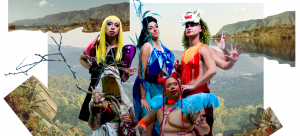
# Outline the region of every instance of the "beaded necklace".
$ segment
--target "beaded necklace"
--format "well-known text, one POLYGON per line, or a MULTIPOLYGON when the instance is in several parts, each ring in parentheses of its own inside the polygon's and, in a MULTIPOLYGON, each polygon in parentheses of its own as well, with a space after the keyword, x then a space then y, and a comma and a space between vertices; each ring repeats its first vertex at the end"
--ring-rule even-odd
MULTIPOLYGON (((175 106, 174 106, 171 108, 170 109, 167 113, 164 113, 164 116, 163 121, 161 134, 164 134, 164 128, 166 121, 167 115, 171 112, 177 107, 175 106)), ((162 112, 164 110, 162 106, 161 108, 162 112)))

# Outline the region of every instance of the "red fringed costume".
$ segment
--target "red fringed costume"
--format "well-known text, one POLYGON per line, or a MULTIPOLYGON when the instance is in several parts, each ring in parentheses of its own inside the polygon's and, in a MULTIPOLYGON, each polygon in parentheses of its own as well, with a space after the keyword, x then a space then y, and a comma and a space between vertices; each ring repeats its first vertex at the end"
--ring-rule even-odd
MULTIPOLYGON (((196 79, 199 76, 200 72, 200 63, 199 65, 200 59, 199 60, 200 52, 200 48, 204 45, 203 43, 199 43, 199 44, 193 46, 186 49, 182 56, 181 65, 181 82, 182 84, 186 84, 190 82, 192 79, 196 79)), ((200 86, 193 90, 183 94, 183 98, 184 98, 191 95, 203 92, 206 93, 210 93, 208 86, 210 82, 209 82, 200 86)), ((211 130, 206 136, 212 136, 212 128, 213 128, 211 119, 207 118, 206 121, 209 125, 211 130)), ((213 107, 209 107, 211 108, 205 108, 205 113, 210 115, 213 116, 213 107)))

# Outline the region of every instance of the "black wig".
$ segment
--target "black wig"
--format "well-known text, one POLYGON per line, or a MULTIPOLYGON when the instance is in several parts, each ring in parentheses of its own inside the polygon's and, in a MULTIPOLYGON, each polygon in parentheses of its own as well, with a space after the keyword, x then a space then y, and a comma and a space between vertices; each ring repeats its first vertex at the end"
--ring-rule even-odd
POLYGON ((148 29, 148 25, 150 22, 154 22, 157 23, 157 21, 154 17, 150 16, 148 16, 144 18, 142 22, 143 28, 141 31, 139 38, 138 45, 137 43, 137 48, 140 49, 143 45, 143 44, 149 40, 146 40, 150 38, 149 36, 145 41, 146 35, 144 34, 149 34, 147 30, 148 29))

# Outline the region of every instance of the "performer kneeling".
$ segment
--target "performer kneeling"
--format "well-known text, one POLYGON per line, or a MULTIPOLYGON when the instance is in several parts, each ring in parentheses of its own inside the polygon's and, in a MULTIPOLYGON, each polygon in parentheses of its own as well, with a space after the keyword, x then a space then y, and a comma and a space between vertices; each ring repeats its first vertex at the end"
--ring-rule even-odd
POLYGON ((161 135, 172 135, 176 136, 181 135, 191 136, 195 136, 199 133, 202 135, 208 134, 211 131, 209 126, 213 124, 206 124, 206 117, 213 118, 209 115, 205 115, 204 108, 213 106, 218 108, 219 104, 219 100, 214 94, 206 93, 201 93, 186 97, 186 98, 182 99, 182 94, 180 82, 178 81, 179 75, 177 72, 174 72, 171 77, 163 79, 164 78, 159 78, 158 81, 159 83, 163 84, 163 96, 157 96, 151 99, 150 104, 152 111, 144 117, 139 123, 138 125, 141 136, 146 136, 147 124, 151 124, 157 120, 160 124, 161 128, 161 135))

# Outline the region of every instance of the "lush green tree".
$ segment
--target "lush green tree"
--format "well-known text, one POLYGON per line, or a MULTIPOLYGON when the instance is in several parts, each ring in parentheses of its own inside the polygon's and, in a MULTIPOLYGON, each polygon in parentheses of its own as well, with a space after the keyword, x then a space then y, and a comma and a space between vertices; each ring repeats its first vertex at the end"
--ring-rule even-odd
POLYGON ((255 114, 258 107, 263 107, 262 104, 255 106, 249 105, 244 107, 240 106, 239 108, 234 108, 226 109, 225 105, 224 104, 225 100, 221 97, 219 97, 219 106, 218 108, 214 108, 214 122, 213 133, 217 134, 218 133, 222 133, 227 130, 237 130, 241 129, 241 126, 245 124, 249 123, 249 115, 251 114, 255 114))

